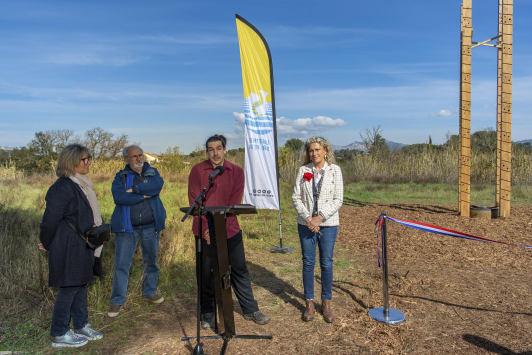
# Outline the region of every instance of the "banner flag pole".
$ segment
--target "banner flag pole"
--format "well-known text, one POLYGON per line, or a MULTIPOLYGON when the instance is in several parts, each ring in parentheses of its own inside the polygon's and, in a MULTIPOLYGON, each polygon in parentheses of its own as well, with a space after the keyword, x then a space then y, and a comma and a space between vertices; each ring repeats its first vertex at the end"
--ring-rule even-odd
POLYGON ((237 14, 236 20, 239 43, 242 72, 244 97, 245 129, 245 178, 244 204, 251 204, 260 209, 279 209, 280 246, 271 247, 270 252, 286 253, 291 251, 294 247, 282 247, 282 222, 280 201, 277 132, 272 62, 270 50, 264 37, 252 24, 237 14))

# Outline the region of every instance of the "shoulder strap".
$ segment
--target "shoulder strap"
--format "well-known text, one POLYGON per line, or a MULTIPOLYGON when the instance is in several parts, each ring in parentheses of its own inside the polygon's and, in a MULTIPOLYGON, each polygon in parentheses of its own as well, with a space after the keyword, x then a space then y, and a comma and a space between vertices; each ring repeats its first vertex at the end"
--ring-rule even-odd
POLYGON ((63 218, 72 229, 77 232, 80 237, 86 242, 88 242, 87 238, 83 236, 83 235, 76 226, 75 226, 69 221, 65 218, 63 218))

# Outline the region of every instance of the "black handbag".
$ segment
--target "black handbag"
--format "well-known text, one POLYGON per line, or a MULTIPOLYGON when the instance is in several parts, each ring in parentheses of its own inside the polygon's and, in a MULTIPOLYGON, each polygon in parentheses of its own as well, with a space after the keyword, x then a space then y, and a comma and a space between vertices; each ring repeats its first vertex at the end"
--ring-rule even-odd
POLYGON ((72 223, 65 219, 65 220, 69 225, 72 229, 76 231, 86 243, 89 248, 94 250, 105 243, 106 241, 110 240, 110 224, 103 223, 99 226, 93 228, 85 232, 84 236, 72 223))

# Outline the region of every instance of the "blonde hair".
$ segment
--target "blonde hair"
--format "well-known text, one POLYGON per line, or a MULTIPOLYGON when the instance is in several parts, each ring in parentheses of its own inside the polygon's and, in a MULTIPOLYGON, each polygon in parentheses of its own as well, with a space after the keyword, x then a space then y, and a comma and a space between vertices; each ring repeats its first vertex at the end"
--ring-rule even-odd
POLYGON ((300 162, 301 166, 309 164, 311 161, 310 155, 309 153, 310 145, 314 143, 318 143, 325 149, 326 153, 325 158, 326 162, 330 165, 336 163, 334 155, 334 151, 328 141, 322 137, 310 137, 305 143, 301 149, 300 162))
POLYGON ((59 154, 56 167, 55 168, 55 172, 58 177, 69 177, 75 175, 75 167, 80 164, 82 157, 85 152, 89 157, 91 156, 90 152, 88 148, 80 144, 69 144, 63 148, 59 154))

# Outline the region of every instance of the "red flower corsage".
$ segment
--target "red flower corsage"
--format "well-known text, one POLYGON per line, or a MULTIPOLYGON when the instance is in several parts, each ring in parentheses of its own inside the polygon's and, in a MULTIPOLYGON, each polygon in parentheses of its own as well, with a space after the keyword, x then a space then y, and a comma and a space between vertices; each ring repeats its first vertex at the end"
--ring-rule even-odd
POLYGON ((305 181, 309 181, 313 179, 314 175, 312 173, 306 172, 308 173, 304 173, 303 176, 303 177, 305 181))

